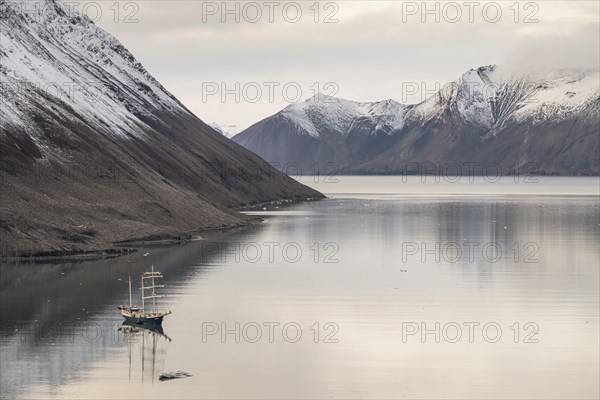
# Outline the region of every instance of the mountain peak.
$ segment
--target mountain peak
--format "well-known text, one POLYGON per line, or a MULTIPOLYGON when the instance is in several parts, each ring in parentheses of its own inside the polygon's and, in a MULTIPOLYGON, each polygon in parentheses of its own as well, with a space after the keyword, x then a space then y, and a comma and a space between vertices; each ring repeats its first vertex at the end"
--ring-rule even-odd
POLYGON ((339 169, 345 168, 352 173, 401 173, 404 164, 429 162, 437 164, 475 162, 482 166, 492 162, 499 164, 508 172, 517 162, 535 167, 537 173, 566 174, 597 174, 598 126, 600 110, 598 103, 600 95, 598 70, 559 70, 534 74, 494 65, 487 65, 468 70, 433 95, 418 104, 405 105, 390 99, 374 102, 357 102, 339 99, 331 103, 319 102, 303 102, 287 107, 274 118, 261 121, 237 135, 234 140, 267 159, 283 165, 294 161, 308 168, 316 163, 323 165, 334 162, 339 169), (573 168, 575 158, 579 163, 573 168))
POLYGON ((305 100, 304 103, 317 103, 326 101, 327 102, 335 101, 340 100, 340 98, 326 94, 322 92, 317 92, 317 93, 310 97, 305 100))

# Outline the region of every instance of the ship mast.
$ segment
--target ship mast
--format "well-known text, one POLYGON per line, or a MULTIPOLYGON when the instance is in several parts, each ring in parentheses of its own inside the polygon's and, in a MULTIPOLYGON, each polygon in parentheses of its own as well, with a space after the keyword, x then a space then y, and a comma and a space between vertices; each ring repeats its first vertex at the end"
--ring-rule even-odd
POLYGON ((132 306, 132 287, 131 276, 129 276, 129 303, 130 309, 132 306))
POLYGON ((163 285, 155 285, 155 278, 162 278, 161 272, 154 271, 154 267, 152 263, 152 268, 151 272, 144 272, 142 276, 142 308, 144 308, 144 299, 152 299, 153 303, 153 313, 157 313, 156 304, 156 298, 164 297, 164 295, 157 295, 154 288, 160 288, 165 286, 163 285), (152 289, 151 296, 145 296, 144 294, 144 289, 152 289), (144 286, 144 279, 151 279, 151 286, 144 286))
POLYGON ((142 274, 141 285, 141 294, 142 306, 142 310, 146 309, 145 308, 145 304, 144 287, 144 274, 142 274))
POLYGON ((154 271, 154 267, 152 263, 152 276, 151 280, 152 284, 152 295, 153 309, 153 313, 156 313, 156 301, 155 286, 154 271))

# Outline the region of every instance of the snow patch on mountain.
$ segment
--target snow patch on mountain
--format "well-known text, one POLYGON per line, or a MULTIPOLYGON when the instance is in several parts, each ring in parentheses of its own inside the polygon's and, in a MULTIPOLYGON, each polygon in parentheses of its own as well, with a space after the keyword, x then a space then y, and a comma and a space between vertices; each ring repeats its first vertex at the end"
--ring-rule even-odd
POLYGON ((219 133, 228 138, 231 138, 237 134, 239 132, 236 132, 237 126, 235 125, 221 125, 217 122, 213 122, 208 124, 209 126, 219 133))
POLYGON ((152 77, 115 38, 96 26, 91 20, 60 0, 49 0, 33 15, 31 9, 24 13, 21 8, 3 7, 7 15, 0 19, 0 53, 2 57, 1 78, 2 91, 0 95, 2 116, 0 127, 4 130, 17 127, 35 137, 36 132, 29 132, 31 118, 39 108, 40 98, 57 99, 68 105, 72 110, 53 104, 44 104, 57 114, 66 118, 74 113, 82 117, 81 122, 99 127, 108 134, 125 137, 143 137, 144 119, 153 119, 152 108, 184 113, 188 111, 152 77))
POLYGON ((600 97, 599 85, 600 81, 600 74, 598 70, 559 70, 550 73, 533 81, 535 85, 535 92, 515 114, 515 120, 520 121, 530 118, 533 123, 539 123, 550 119, 555 120, 562 120, 582 111, 588 103, 600 97))
POLYGON ((457 104, 460 114, 465 121, 489 129, 491 134, 496 134, 509 122, 519 123, 528 120, 534 125, 548 121, 558 122, 580 111, 590 101, 598 98, 600 94, 599 82, 600 82, 599 70, 561 70, 535 74, 515 73, 499 67, 483 67, 476 70, 470 70, 461 77, 457 104))
POLYGON ((487 132, 487 136, 497 135, 507 124, 528 121, 534 125, 550 121, 558 122, 580 112, 592 102, 600 97, 600 78, 598 70, 581 70, 575 69, 552 71, 537 74, 519 72, 496 66, 487 66, 467 71, 458 79, 445 85, 440 91, 412 108, 405 119, 422 124, 440 117, 443 113, 456 107, 459 116, 468 124, 487 132))
POLYGON ((289 121, 298 128, 298 133, 307 134, 314 137, 319 137, 321 132, 334 132, 346 136, 354 129, 358 127, 367 120, 375 122, 376 127, 373 133, 384 132, 388 134, 396 130, 401 129, 404 123, 404 117, 407 107, 392 100, 388 100, 377 102, 356 102, 334 97, 322 95, 317 95, 303 102, 291 104, 281 111, 281 116, 289 121))

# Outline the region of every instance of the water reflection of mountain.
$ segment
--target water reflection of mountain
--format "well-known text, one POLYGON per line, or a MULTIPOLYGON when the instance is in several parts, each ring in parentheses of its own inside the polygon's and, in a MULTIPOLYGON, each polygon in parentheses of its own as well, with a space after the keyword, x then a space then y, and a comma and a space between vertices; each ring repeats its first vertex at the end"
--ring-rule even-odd
MULTIPOLYGON (((123 257, 91 261, 72 261, 45 263, 17 262, 3 262, 0 266, 0 329, 1 339, 0 378, 2 394, 10 398, 23 394, 22 389, 37 385, 43 389, 78 379, 89 364, 101 360, 127 345, 118 329, 123 320, 116 307, 128 302, 128 274, 139 275, 144 265, 159 265, 164 275, 166 302, 176 312, 168 300, 189 283, 193 277, 207 272, 213 256, 207 253, 205 242, 198 241, 174 246, 144 249, 123 257), (146 257, 142 257, 145 252, 151 253, 146 257)), ((217 244, 230 240, 241 240, 252 228, 226 232, 210 236, 217 244)))

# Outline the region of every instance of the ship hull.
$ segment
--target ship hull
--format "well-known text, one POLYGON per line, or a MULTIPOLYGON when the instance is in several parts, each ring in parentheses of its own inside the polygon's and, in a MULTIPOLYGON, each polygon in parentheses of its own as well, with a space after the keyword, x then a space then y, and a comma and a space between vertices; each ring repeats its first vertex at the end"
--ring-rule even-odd
POLYGON ((136 324, 162 324, 162 323, 164 316, 156 317, 137 317, 125 316, 124 314, 125 321, 129 323, 136 324))
POLYGON ((162 313, 146 313, 138 307, 124 306, 119 306, 122 315, 125 319, 125 322, 131 324, 158 324, 158 325, 162 324, 163 319, 165 316, 170 314, 170 311, 162 313))

